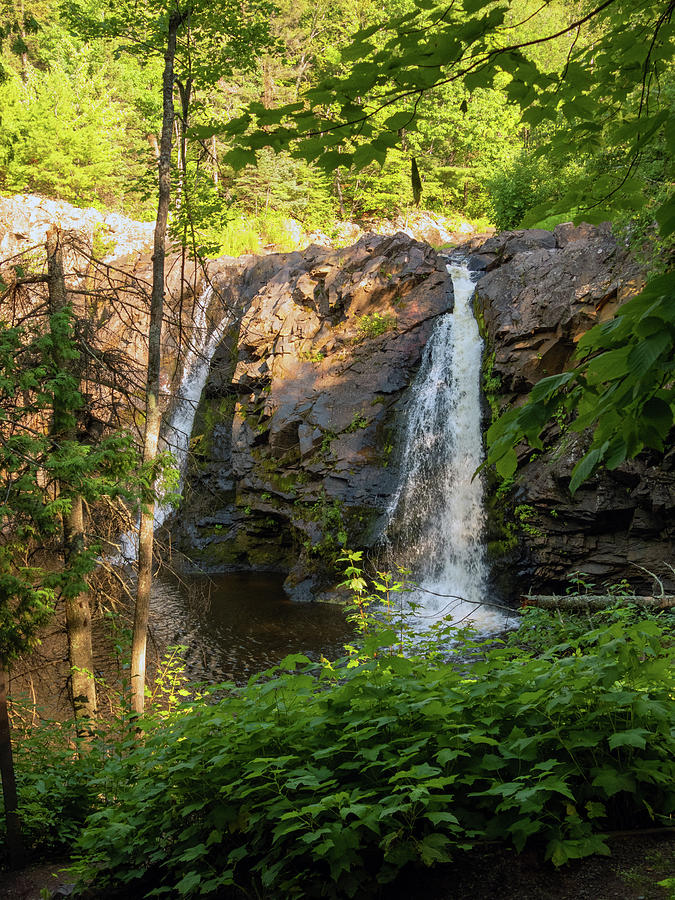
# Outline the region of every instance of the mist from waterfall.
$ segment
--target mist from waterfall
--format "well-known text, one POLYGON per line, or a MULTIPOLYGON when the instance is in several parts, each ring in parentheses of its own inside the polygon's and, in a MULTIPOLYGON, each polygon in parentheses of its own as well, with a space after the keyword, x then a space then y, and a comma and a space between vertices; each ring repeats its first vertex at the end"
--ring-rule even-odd
POLYGON ((412 387, 406 424, 399 487, 390 505, 386 536, 398 563, 412 570, 412 578, 420 587, 407 597, 417 603, 420 626, 425 627, 449 614, 456 623, 469 617, 480 630, 492 631, 504 626, 504 617, 496 610, 483 605, 487 595, 487 570, 484 540, 485 519, 482 479, 473 475, 483 460, 480 381, 483 345, 472 309, 474 282, 465 266, 447 265, 454 284, 455 311, 438 318, 425 350, 421 366, 412 387))

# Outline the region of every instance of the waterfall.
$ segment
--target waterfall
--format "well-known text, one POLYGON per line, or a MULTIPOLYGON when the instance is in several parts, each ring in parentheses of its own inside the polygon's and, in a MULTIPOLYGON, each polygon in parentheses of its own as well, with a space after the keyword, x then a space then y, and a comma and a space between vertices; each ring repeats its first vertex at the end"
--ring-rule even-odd
MULTIPOLYGON (((160 437, 160 449, 171 451, 179 472, 179 492, 183 487, 188 455, 189 443, 196 414, 209 371, 211 360, 227 326, 233 320, 226 310, 217 326, 209 323, 207 313, 213 294, 212 286, 208 283, 194 302, 194 322, 189 343, 185 355, 182 375, 169 418, 162 430, 160 437)), ((120 541, 120 561, 130 563, 137 559, 137 531, 122 534, 120 541)), ((154 515, 155 528, 160 528, 171 510, 171 505, 160 500, 156 503, 154 515)))
POLYGON ((487 569, 483 537, 485 518, 481 477, 472 477, 483 459, 480 386, 482 342, 472 308, 474 285, 467 267, 448 264, 447 269, 453 281, 455 303, 453 312, 438 318, 425 350, 421 366, 413 384, 405 430, 400 483, 390 505, 385 535, 399 562, 409 568, 418 587, 412 595, 423 628, 448 614, 456 623, 469 617, 480 630, 496 630, 504 626, 505 618, 496 610, 482 605, 487 595, 487 569))
MULTIPOLYGON (((183 487, 188 455, 189 443, 196 414, 208 375, 212 358, 230 319, 226 313, 217 326, 210 326, 207 316, 207 312, 214 291, 208 283, 196 300, 193 313, 194 321, 190 340, 185 354, 182 377, 174 401, 170 417, 161 435, 161 448, 172 452, 179 474, 179 492, 183 487)), ((157 502, 155 509, 155 528, 161 527, 171 509, 170 505, 157 502)))

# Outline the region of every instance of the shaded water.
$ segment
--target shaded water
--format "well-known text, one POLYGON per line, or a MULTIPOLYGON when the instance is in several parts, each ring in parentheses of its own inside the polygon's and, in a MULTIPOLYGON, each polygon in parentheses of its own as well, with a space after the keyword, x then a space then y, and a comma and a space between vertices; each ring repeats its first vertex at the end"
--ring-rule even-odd
POLYGON ((283 576, 266 573, 237 573, 224 575, 194 576, 182 582, 165 576, 155 580, 150 615, 151 647, 154 640, 160 653, 169 645, 182 644, 187 646, 186 667, 190 679, 214 682, 230 680, 242 684, 252 675, 278 663, 290 653, 303 653, 317 662, 323 655, 332 660, 344 655, 344 644, 353 639, 353 630, 346 620, 343 607, 324 603, 303 603, 289 600, 283 590, 283 576))

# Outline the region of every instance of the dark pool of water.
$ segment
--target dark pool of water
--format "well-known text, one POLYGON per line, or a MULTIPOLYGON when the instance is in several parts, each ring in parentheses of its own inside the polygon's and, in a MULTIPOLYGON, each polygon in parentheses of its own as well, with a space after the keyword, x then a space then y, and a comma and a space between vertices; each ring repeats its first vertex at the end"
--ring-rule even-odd
POLYGON ((353 632, 340 606, 322 603, 301 603, 289 600, 282 589, 283 575, 239 573, 213 576, 190 576, 181 581, 164 576, 155 580, 150 618, 150 653, 156 648, 161 654, 169 644, 187 645, 186 663, 187 673, 191 679, 215 682, 228 680, 243 683, 252 675, 275 665, 290 653, 302 653, 317 661, 323 655, 332 660, 344 654, 344 644, 352 640, 353 632))

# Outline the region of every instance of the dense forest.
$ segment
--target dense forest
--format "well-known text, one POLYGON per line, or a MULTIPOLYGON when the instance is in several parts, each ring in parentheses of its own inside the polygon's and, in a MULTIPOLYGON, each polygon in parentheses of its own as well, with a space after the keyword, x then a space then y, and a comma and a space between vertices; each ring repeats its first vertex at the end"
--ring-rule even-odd
MULTIPOLYGON (((195 284, 208 258, 295 247, 312 234, 341 247, 348 222, 376 231, 388 219, 406 224, 420 209, 476 231, 551 227, 567 222, 610 223, 617 242, 639 264, 643 286, 609 318, 578 337, 572 369, 544 378, 511 409, 494 409, 483 470, 506 493, 524 453, 543 451, 552 427, 588 439, 567 485, 571 496, 600 470, 613 471, 644 453, 671 453, 675 407, 673 258, 674 4, 671 0, 520 0, 289 2, 206 0, 0 0, 0 195, 35 194, 156 223, 147 277, 105 262, 105 230, 87 245, 53 227, 44 244, 0 261, 0 740, 5 870, 52 858, 68 866, 68 878, 81 896, 342 897, 412 896, 408 885, 437 867, 450 876, 492 847, 530 850, 548 866, 612 852, 612 835, 650 830, 672 836, 674 803, 672 602, 666 596, 637 599, 626 584, 612 585, 596 613, 583 603, 580 574, 562 612, 527 609, 517 630, 488 637, 447 621, 421 637, 400 600, 410 589, 407 572, 376 571, 340 537, 336 553, 353 638, 338 661, 293 654, 243 684, 195 685, 187 676, 179 647, 146 668, 150 595, 160 556, 155 538, 156 508, 181 489, 181 474, 159 440, 169 356, 185 354, 183 331, 198 314, 195 284), (51 685, 62 702, 43 715, 35 697, 8 696, 13 669, 60 629, 69 667, 68 683, 51 685), (139 558, 133 571, 105 557, 121 533, 137 528, 139 558), (91 623, 93 610, 106 625, 107 674, 94 667, 91 623), (132 320, 143 360, 109 339, 132 320), (167 291, 169 258, 181 273, 178 294, 167 291)), ((378 314, 361 316, 354 344, 384 334, 392 323, 378 314)), ((318 511, 343 535, 338 504, 318 511)), ((672 894, 675 878, 664 875, 652 898, 672 894)), ((433 883, 431 897, 469 896, 468 887, 452 894, 433 883)), ((357 413, 347 431, 365 427, 357 413)))
MULTIPOLYGON (((246 158, 239 134, 228 128, 251 103, 273 111, 288 105, 355 66, 360 55, 389 54, 391 19, 413 15, 415 4, 290 4, 255 8, 248 46, 224 32, 239 27, 229 20, 219 27, 229 49, 215 67, 207 67, 189 46, 203 49, 200 24, 180 38, 183 72, 177 77, 176 100, 185 104, 175 120, 174 164, 195 204, 208 213, 208 233, 216 251, 223 245, 227 224, 241 214, 268 224, 274 213, 297 218, 307 230, 331 227, 336 219, 392 218, 412 205, 411 158, 417 162, 425 208, 496 223, 500 228, 516 226, 531 207, 562 195, 572 180, 585 183, 622 166, 625 147, 613 138, 621 122, 610 119, 578 153, 557 151, 555 160, 537 150, 566 139, 568 124, 586 113, 589 101, 571 97, 559 104, 555 116, 533 115, 521 122, 518 86, 528 64, 545 74, 561 72, 571 51, 590 44, 608 24, 590 21, 583 31, 573 23, 586 13, 582 6, 552 2, 544 4, 511 3, 499 27, 512 45, 531 44, 490 76, 453 79, 399 80, 419 92, 412 114, 405 94, 388 96, 384 110, 372 119, 396 137, 377 148, 363 128, 352 136, 353 154, 343 153, 344 164, 319 167, 292 148, 278 153, 262 147, 255 165, 240 166, 246 158), (367 43, 340 54, 355 30, 367 27, 372 34, 367 43), (539 42, 542 36, 561 32, 560 38, 539 42), (178 137, 187 132, 187 147, 178 137)), ((3 7, 1 189, 6 192, 32 191, 86 205, 117 209, 139 217, 154 217, 153 169, 161 127, 162 46, 149 32, 152 19, 115 21, 113 31, 94 27, 106 12, 100 3, 64 8, 48 0, 28 5, 7 1, 3 7)), ((659 128, 661 135, 634 168, 634 190, 656 205, 664 190, 666 127, 659 128)), ((661 115, 672 102, 672 87, 664 70, 650 94, 661 115)), ((637 82, 634 94, 623 98, 622 119, 641 98, 637 82)), ((226 3, 214 16, 232 14, 226 3)), ((565 83, 574 88, 573 65, 565 83)), ((623 190, 623 205, 635 213, 623 190)), ((578 89, 588 92, 579 75, 578 89)))

